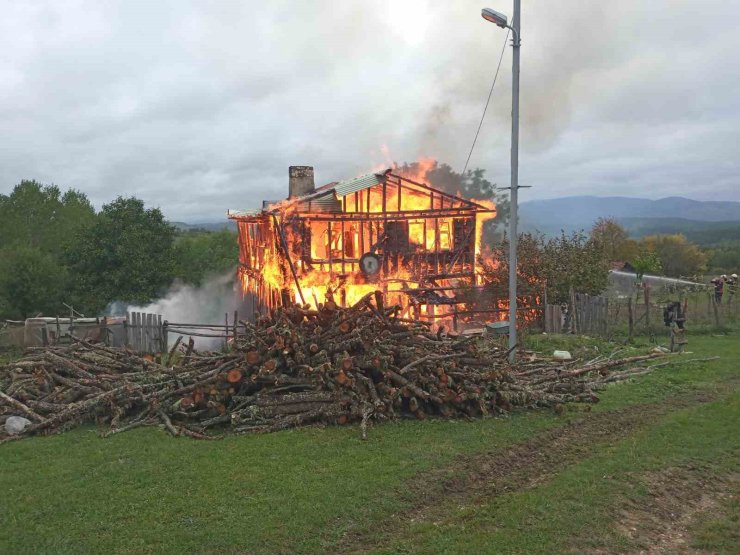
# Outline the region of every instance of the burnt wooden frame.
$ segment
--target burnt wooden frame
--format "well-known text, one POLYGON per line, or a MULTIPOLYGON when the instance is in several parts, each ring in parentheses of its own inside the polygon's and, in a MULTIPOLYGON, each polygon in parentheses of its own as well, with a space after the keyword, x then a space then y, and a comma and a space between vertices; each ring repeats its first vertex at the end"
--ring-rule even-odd
MULTIPOLYGON (((268 291, 261 272, 264 266, 265 251, 271 250, 284 258, 294 282, 297 286, 301 299, 305 302, 297 273, 327 266, 331 278, 341 278, 359 271, 359 257, 379 241, 389 222, 404 221, 409 225, 418 219, 423 222, 423 243, 421 251, 415 245, 405 252, 393 252, 393 258, 383 251, 382 273, 391 273, 389 266, 393 261, 396 271, 403 256, 403 263, 417 270, 419 288, 414 289, 415 293, 448 290, 437 282, 452 279, 462 281, 470 288, 476 288, 475 240, 478 214, 493 212, 485 206, 450 194, 387 171, 381 183, 345 194, 341 198, 342 212, 300 211, 300 200, 282 204, 279 208, 250 216, 231 216, 238 222, 240 250, 239 273, 256 282, 255 292, 261 304, 268 308, 291 302, 290 297, 282 292, 268 291), (327 222, 328 247, 327 258, 313 260, 311 250, 310 222, 327 222), (359 223, 359 252, 351 257, 345 256, 346 223, 359 223), (303 239, 298 260, 293 260, 285 235, 286 223, 299 228, 303 239), (403 211, 403 195, 408 191, 416 195, 429 194, 429 208, 403 211), (450 249, 440 248, 439 221, 442 217, 450 219, 450 249), (371 198, 373 188, 380 188, 381 212, 370 212, 371 198), (433 249, 427 249, 427 223, 430 219, 435 221, 435 244, 433 249), (341 258, 333 256, 332 235, 335 231, 341 233, 342 241, 341 258), (460 227, 468 230, 463 241, 457 240, 454 229, 456 219, 467 220, 460 227), (392 186, 395 190, 395 207, 388 206, 389 190, 392 186), (348 204, 353 204, 354 212, 347 212, 348 204), (341 271, 334 270, 336 263, 340 265, 341 271), (370 245, 365 244, 366 232, 370 245), (423 276, 418 271, 423 266, 423 276)), ((448 303, 456 306, 464 301, 448 303)), ((425 316, 417 309, 416 316, 425 316)), ((337 195, 334 189, 326 193, 337 195)))

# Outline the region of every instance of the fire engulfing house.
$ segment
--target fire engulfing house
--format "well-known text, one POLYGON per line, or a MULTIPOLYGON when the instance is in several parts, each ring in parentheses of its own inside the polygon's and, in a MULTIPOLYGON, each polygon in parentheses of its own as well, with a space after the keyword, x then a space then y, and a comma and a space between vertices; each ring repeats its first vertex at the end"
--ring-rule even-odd
POLYGON ((343 306, 352 305, 369 292, 380 290, 386 294, 387 303, 399 304, 405 317, 420 319, 451 319, 457 324, 459 316, 466 313, 466 293, 476 288, 480 277, 477 262, 483 222, 496 214, 494 203, 467 200, 430 187, 417 176, 400 175, 391 169, 315 188, 313 167, 292 165, 289 169, 289 197, 284 201, 263 203, 263 209, 251 211, 229 211, 228 217, 237 223, 240 249, 238 275, 245 298, 253 312, 293 303, 315 307, 330 301, 343 306))

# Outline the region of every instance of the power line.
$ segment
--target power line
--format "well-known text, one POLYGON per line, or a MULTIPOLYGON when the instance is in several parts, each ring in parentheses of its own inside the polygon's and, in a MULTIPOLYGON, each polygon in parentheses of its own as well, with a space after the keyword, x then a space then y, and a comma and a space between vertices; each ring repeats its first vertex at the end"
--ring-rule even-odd
POLYGON ((507 27, 507 32, 493 80, 485 105, 481 119, 478 127, 462 173, 464 177, 466 171, 475 146, 484 120, 497 79, 503 58, 510 31, 507 27))

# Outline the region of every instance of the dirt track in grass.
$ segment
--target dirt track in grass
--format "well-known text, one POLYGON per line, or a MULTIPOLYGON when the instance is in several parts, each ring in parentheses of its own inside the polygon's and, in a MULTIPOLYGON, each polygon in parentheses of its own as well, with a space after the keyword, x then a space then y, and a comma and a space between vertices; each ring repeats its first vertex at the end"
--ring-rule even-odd
POLYGON ((613 444, 630 436, 662 416, 679 409, 712 401, 716 396, 704 393, 693 393, 685 396, 666 399, 660 403, 634 405, 610 412, 583 413, 572 416, 565 425, 542 432, 525 442, 500 450, 455 458, 451 464, 422 473, 404 484, 404 488, 414 501, 409 509, 391 515, 380 525, 376 524, 371 530, 357 530, 348 532, 334 548, 335 553, 365 552, 370 549, 381 549, 403 535, 409 522, 433 521, 450 513, 451 507, 481 503, 510 492, 524 491, 542 484, 566 468, 592 455, 602 446, 613 444))
MULTIPOLYGON (((731 502, 740 489, 740 473, 718 474, 708 466, 686 466, 669 468, 656 472, 646 472, 638 476, 639 482, 647 489, 648 495, 640 503, 624 500, 615 510, 615 527, 619 533, 627 537, 637 546, 635 553, 651 555, 666 554, 707 554, 712 552, 691 547, 691 528, 698 520, 716 516, 723 510, 722 505, 731 502)), ((609 549, 589 551, 594 555, 612 553, 609 549)))

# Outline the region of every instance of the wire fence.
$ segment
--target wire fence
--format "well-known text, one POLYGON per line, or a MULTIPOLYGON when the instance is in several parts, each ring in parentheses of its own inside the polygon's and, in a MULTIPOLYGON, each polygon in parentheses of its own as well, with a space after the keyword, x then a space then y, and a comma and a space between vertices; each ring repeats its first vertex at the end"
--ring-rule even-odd
POLYGON ((582 294, 573 294, 571 302, 560 305, 546 305, 543 310, 542 329, 548 333, 571 333, 607 337, 618 335, 626 335, 630 337, 634 335, 659 333, 665 329, 664 311, 670 301, 680 301, 688 329, 704 328, 720 330, 735 326, 740 320, 740 297, 725 295, 719 300, 711 290, 681 292, 672 294, 661 291, 652 292, 649 288, 636 291, 633 295, 609 296, 605 295, 593 296, 582 294))

